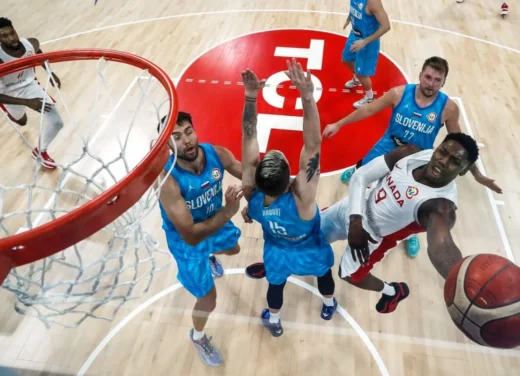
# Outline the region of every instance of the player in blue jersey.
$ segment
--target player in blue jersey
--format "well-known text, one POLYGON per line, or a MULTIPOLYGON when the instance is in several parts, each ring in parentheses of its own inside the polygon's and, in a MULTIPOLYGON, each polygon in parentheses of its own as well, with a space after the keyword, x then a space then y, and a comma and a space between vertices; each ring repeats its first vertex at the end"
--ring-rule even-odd
POLYGON ((337 302, 333 295, 335 287, 331 269, 334 263, 334 255, 331 247, 325 240, 320 228, 320 213, 315 201, 320 172, 320 159, 321 137, 319 114, 313 94, 314 88, 309 70, 306 76, 300 64, 293 59, 288 65, 287 75, 300 92, 303 109, 303 147, 300 157, 299 171, 295 179, 291 181, 288 161, 282 152, 275 150, 268 151, 261 160, 259 156, 259 144, 257 138, 257 113, 256 106, 258 91, 265 86, 265 80, 259 81, 254 73, 247 69, 242 74, 245 92, 245 100, 242 123, 242 166, 243 170, 242 183, 244 195, 248 202, 249 217, 261 224, 264 236, 264 262, 266 277, 269 283, 267 295, 268 308, 261 313, 263 324, 276 338, 284 333, 280 319, 280 310, 283 304, 283 291, 288 277, 294 275, 318 277, 318 288, 324 299, 321 316, 325 320, 331 319, 337 307, 337 302))
POLYGON ((375 75, 380 49, 380 38, 391 29, 390 21, 386 12, 382 4, 381 0, 350 0, 350 9, 349 14, 343 28, 344 30, 349 24, 353 24, 342 54, 342 61, 350 70, 354 74, 353 78, 345 84, 346 89, 351 89, 361 85, 365 92, 365 96, 360 100, 354 103, 354 107, 359 108, 368 103, 372 102, 374 98, 372 87, 371 77, 375 75))
MULTIPOLYGON (((459 124, 459 109, 455 102, 439 90, 444 86, 449 70, 448 62, 442 58, 434 56, 425 60, 419 78, 419 84, 411 84, 395 87, 390 90, 382 97, 370 104, 354 112, 337 122, 326 126, 323 133, 324 138, 329 138, 333 136, 344 126, 359 121, 375 114, 389 107, 393 107, 390 123, 385 133, 362 160, 358 162, 357 166, 344 171, 341 178, 342 182, 348 182, 356 169, 368 163, 377 157, 387 154, 399 146, 406 144, 413 144, 422 149, 433 149, 435 140, 441 128, 445 124, 448 133, 457 133, 461 132, 459 124)), ((502 192, 501 188, 496 185, 493 180, 483 176, 474 163, 470 171, 478 182, 498 193, 502 192)), ((413 257, 417 256, 420 246, 417 236, 413 236, 407 240, 407 250, 409 255, 413 257)))
MULTIPOLYGON (((177 150, 177 162, 168 176, 174 157, 172 153, 162 173, 162 178, 166 180, 160 191, 160 207, 167 244, 178 266, 178 280, 197 300, 193 310, 192 317, 194 327, 190 333, 191 340, 204 362, 212 367, 222 363, 222 356, 203 331, 209 315, 216 308, 216 292, 213 276, 220 277, 224 272, 221 264, 213 254, 236 255, 240 249, 238 242, 241 232, 231 221, 232 216, 237 213, 242 195, 242 187, 230 186, 225 193, 226 201, 223 205, 223 179, 225 170, 235 177, 241 179, 241 163, 237 161, 229 150, 219 146, 207 144, 199 144, 190 113, 179 112, 173 132, 173 136, 177 150)), ((169 147, 174 150, 170 140, 169 147)))

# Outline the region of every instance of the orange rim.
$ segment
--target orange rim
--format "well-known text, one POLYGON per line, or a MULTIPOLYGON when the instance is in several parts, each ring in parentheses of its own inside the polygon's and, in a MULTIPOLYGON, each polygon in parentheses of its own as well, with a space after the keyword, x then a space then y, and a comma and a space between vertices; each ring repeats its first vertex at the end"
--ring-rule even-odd
POLYGON ((94 199, 56 219, 20 234, 0 239, 0 285, 12 268, 33 262, 47 257, 67 248, 92 235, 113 221, 136 203, 154 182, 161 172, 169 157, 167 142, 173 130, 178 110, 178 104, 175 87, 167 73, 154 63, 130 53, 112 50, 98 49, 74 49, 37 54, 0 65, 0 77, 8 74, 40 65, 46 61, 50 63, 84 60, 95 60, 103 58, 109 61, 122 63, 146 70, 160 82, 167 92, 170 99, 170 107, 168 115, 168 121, 154 146, 143 159, 128 175, 94 199))

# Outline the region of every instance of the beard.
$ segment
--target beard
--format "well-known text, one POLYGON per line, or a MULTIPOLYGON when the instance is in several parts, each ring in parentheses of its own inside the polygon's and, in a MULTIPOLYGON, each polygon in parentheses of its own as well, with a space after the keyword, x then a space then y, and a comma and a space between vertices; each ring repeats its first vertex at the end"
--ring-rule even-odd
POLYGON ((199 152, 198 147, 196 147, 195 150, 196 151, 192 154, 188 154, 184 153, 180 154, 177 155, 177 158, 187 162, 192 162, 196 160, 199 152))

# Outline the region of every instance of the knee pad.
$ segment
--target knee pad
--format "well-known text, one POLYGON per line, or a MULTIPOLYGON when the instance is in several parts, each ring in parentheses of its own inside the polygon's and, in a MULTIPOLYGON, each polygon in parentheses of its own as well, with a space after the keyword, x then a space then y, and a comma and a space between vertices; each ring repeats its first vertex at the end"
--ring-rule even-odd
POLYGON ((324 295, 333 295, 335 288, 335 283, 333 278, 331 269, 329 269, 327 273, 321 277, 318 277, 318 288, 321 294, 324 295))
POLYGON ((284 283, 280 285, 276 285, 270 284, 267 293, 267 299, 268 307, 272 309, 276 309, 277 310, 281 308, 283 304, 283 292, 286 282, 284 282, 284 283))

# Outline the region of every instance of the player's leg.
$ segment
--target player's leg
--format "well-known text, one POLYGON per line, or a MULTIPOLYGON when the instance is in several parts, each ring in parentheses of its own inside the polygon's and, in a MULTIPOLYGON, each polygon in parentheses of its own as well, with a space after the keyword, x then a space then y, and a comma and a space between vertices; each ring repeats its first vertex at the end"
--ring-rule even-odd
POLYGON ((237 242, 240 235, 240 230, 230 221, 215 235, 219 235, 213 237, 214 243, 212 246, 213 249, 224 249, 226 250, 215 252, 209 256, 209 261, 210 267, 213 277, 218 278, 224 275, 224 268, 222 262, 215 255, 223 255, 232 256, 238 254, 240 251, 240 247, 237 242), (235 244, 230 249, 225 249, 231 244, 235 244))
POLYGON ((44 113, 44 122, 42 132, 38 146, 33 150, 32 157, 40 162, 42 166, 51 169, 56 169, 56 162, 48 155, 47 150, 50 145, 64 125, 64 123, 54 101, 36 81, 35 81, 24 89, 23 98, 46 98, 47 103, 53 104, 51 107, 50 111, 44 113))
POLYGON ((409 289, 407 284, 403 282, 393 282, 389 284, 383 281, 371 274, 371 270, 375 264, 383 259, 388 251, 394 247, 395 243, 384 240, 379 244, 375 245, 369 244, 370 251, 369 266, 361 266, 358 259, 354 260, 349 246, 347 245, 345 252, 341 259, 338 274, 340 278, 357 287, 364 290, 379 292, 382 296, 376 305, 376 310, 381 313, 388 313, 392 312, 396 309, 399 302, 407 298, 409 294, 409 289))
POLYGON ((321 312, 321 318, 325 320, 331 320, 337 308, 337 301, 334 296, 335 288, 335 283, 332 275, 332 271, 330 268, 325 274, 317 278, 318 289, 323 297, 323 301, 324 300, 321 312))
POLYGON ((262 312, 261 317, 264 327, 275 337, 280 337, 283 333, 283 328, 281 323, 280 312, 283 305, 283 293, 287 279, 291 274, 284 256, 285 251, 268 243, 264 243, 264 265, 266 277, 269 284, 266 298, 267 302, 267 307, 262 312))
POLYGON ((351 30, 345 45, 342 54, 342 61, 345 66, 353 73, 353 78, 345 83, 344 87, 348 89, 352 89, 362 84, 356 76, 355 68, 355 64, 357 53, 350 51, 352 44, 358 39, 351 30))
POLYGON ((380 48, 380 41, 379 39, 372 42, 367 45, 357 53, 355 64, 355 72, 365 92, 365 96, 360 100, 354 103, 354 108, 360 108, 364 105, 371 102, 375 99, 372 88, 372 82, 371 78, 375 75, 379 54, 380 48))
MULTIPOLYGON (((281 336, 283 333, 283 328, 281 324, 280 311, 283 305, 283 293, 286 283, 286 279, 284 282, 277 284, 269 283, 266 299, 267 299, 268 308, 264 309, 261 315, 263 326, 270 332, 272 336, 277 337, 281 336)), ((266 276, 269 274, 266 268, 266 276)))

